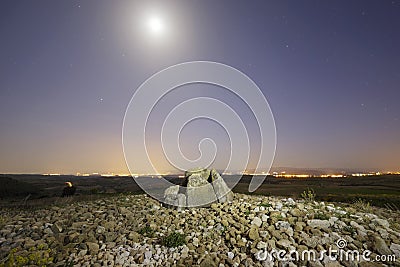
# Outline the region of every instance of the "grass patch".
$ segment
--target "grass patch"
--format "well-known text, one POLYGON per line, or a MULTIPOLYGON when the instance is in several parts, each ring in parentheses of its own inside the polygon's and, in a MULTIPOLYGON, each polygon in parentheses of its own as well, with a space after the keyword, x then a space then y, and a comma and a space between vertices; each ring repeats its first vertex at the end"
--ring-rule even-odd
POLYGON ((353 202, 353 208, 355 208, 357 210, 365 212, 371 212, 372 210, 372 206, 371 208, 370 202, 366 201, 363 199, 360 198, 353 202))
POLYGON ((325 220, 329 220, 330 218, 330 216, 324 213, 319 212, 314 214, 314 219, 325 220))
POLYGON ((313 202, 315 200, 316 194, 314 190, 315 189, 309 188, 308 188, 301 193, 301 197, 306 201, 309 202, 313 202))
POLYGON ((262 203, 259 205, 267 208, 271 207, 273 206, 269 203, 262 203))
POLYGON ((2 216, 0 216, 0 229, 4 227, 6 224, 6 219, 2 216))
POLYGON ((163 246, 170 247, 177 247, 186 244, 185 235, 177 232, 173 232, 167 236, 163 238, 162 237, 161 243, 163 246))
POLYGON ((72 261, 69 260, 66 260, 65 265, 64 263, 64 267, 73 267, 75 265, 74 261, 70 260, 72 261))
POLYGON ((349 225, 345 226, 344 226, 342 230, 347 233, 348 233, 352 235, 356 233, 356 229, 349 225))
POLYGON ((52 255, 52 250, 48 248, 46 249, 44 243, 39 245, 31 248, 27 251, 21 251, 16 248, 12 249, 9 253, 7 257, 0 263, 0 267, 8 267, 15 266, 19 267, 26 266, 38 266, 42 267, 49 266, 53 262, 54 258, 50 255, 52 255))
POLYGON ((154 237, 155 231, 149 226, 147 225, 145 226, 138 231, 138 233, 144 236, 151 237, 151 238, 154 237))

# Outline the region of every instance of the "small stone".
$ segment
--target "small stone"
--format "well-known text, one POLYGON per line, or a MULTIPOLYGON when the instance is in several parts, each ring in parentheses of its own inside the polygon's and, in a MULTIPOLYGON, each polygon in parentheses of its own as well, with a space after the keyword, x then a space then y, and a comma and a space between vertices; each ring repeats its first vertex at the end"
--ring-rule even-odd
POLYGON ((51 235, 53 234, 53 231, 49 228, 46 228, 42 231, 46 234, 51 235))
POLYGON ((252 224, 258 226, 256 227, 260 227, 262 225, 262 221, 259 217, 255 217, 251 223, 252 224))
POLYGON ((287 202, 289 205, 293 205, 297 203, 291 198, 289 198, 288 197, 287 202))
POLYGON ((35 241, 30 238, 26 238, 24 244, 24 248, 29 248, 35 246, 35 241))
POLYGON ((341 215, 345 215, 348 213, 346 211, 337 209, 335 212, 341 215))
POLYGON ((91 255, 97 255, 97 254, 99 250, 99 245, 97 243, 91 242, 86 242, 86 245, 91 255))
MULTIPOLYGON (((379 233, 383 239, 389 239, 389 235, 388 231, 380 227, 374 230, 378 232, 379 232, 379 233)), ((364 231, 365 232, 365 228, 364 231)), ((363 234, 365 235, 365 233, 363 234)))
POLYGON ((259 238, 259 232, 257 227, 253 226, 254 227, 251 227, 249 231, 248 236, 251 240, 258 240, 259 238))
POLYGON ((283 248, 285 249, 290 247, 291 246, 291 242, 289 240, 285 239, 281 239, 276 242, 276 243, 278 246, 279 247, 283 248))
POLYGON ((192 241, 192 244, 196 247, 200 246, 199 245, 199 239, 196 237, 194 237, 192 241))
POLYGON ((70 234, 69 234, 68 238, 70 242, 75 243, 79 243, 80 239, 81 237, 82 239, 82 235, 78 234, 80 233, 74 232, 70 234))
POLYGON ((217 267, 217 265, 212 258, 208 255, 202 260, 201 264, 200 262, 200 267, 217 267))
POLYGON ((309 266, 312 267, 324 267, 324 265, 318 260, 314 261, 309 261, 309 266))
POLYGON ((342 265, 337 261, 330 261, 332 262, 327 262, 325 265, 325 267, 342 267, 342 265))
POLYGON ((261 241, 257 243, 257 248, 260 249, 266 249, 268 245, 266 242, 262 241, 261 241))
POLYGON ((339 219, 336 217, 333 216, 329 218, 329 223, 332 225, 334 225, 339 219))
POLYGON ((78 254, 79 257, 82 257, 86 255, 87 254, 87 250, 85 248, 84 250, 80 250, 78 254))
POLYGON ((330 212, 332 212, 336 210, 334 207, 330 206, 326 206, 326 209, 330 212))
MULTIPOLYGON (((261 261, 267 264, 270 262, 266 260, 270 259, 268 257, 268 253, 266 251, 262 250, 258 250, 254 255, 256 260, 259 261, 261 261)), ((274 266, 272 265, 266 265, 269 266, 274 266)))
POLYGON ((294 209, 291 209, 290 212, 291 215, 295 217, 302 217, 306 214, 299 209, 297 208, 294 209))
POLYGON ((151 259, 152 257, 152 252, 153 251, 149 250, 147 251, 146 251, 144 255, 145 255, 145 259, 151 259))
POLYGON ((106 222, 104 226, 106 228, 104 229, 110 230, 114 230, 116 226, 116 223, 113 221, 110 221, 106 222))
POLYGON ((276 229, 286 229, 290 228, 290 224, 288 222, 284 221, 279 221, 275 223, 275 224, 276 229))
POLYGON ((278 202, 277 204, 276 202, 275 209, 277 210, 281 210, 283 206, 284 205, 280 202, 278 202))
POLYGON ((269 232, 264 230, 260 230, 262 231, 259 231, 259 235, 263 238, 269 238, 270 236, 269 232))
POLYGON ((304 226, 305 226, 304 222, 296 222, 295 227, 294 225, 294 230, 299 231, 297 232, 301 232, 302 231, 304 226))
POLYGON ((140 234, 136 232, 132 231, 134 232, 130 232, 128 236, 129 240, 130 240, 136 243, 137 242, 139 242, 140 236, 140 234))
POLYGON ((383 219, 381 219, 375 218, 377 219, 373 219, 371 222, 375 224, 379 225, 386 228, 390 228, 388 227, 390 226, 388 221, 383 219))
POLYGON ((390 250, 395 254, 397 258, 400 258, 400 245, 398 244, 392 243, 390 246, 390 250))
POLYGON ((56 223, 54 223, 51 227, 51 231, 52 229, 53 233, 57 234, 62 232, 63 230, 62 226, 60 224, 56 223))
POLYGON ((318 228, 322 229, 326 231, 328 230, 330 226, 330 222, 328 220, 324 220, 314 219, 312 220, 308 220, 307 223, 310 227, 314 228, 318 228))
POLYGON ((392 253, 391 251, 385 242, 379 235, 375 234, 373 237, 374 241, 374 247, 376 251, 382 255, 388 255, 392 253))

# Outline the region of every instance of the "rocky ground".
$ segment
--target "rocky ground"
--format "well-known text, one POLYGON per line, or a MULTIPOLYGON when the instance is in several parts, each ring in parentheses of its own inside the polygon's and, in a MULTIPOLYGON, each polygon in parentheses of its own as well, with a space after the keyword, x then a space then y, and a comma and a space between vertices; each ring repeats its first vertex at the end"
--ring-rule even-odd
MULTIPOLYGON (((58 205, 50 204, 46 208, 13 210, 6 209, 0 210, 0 267, 10 263, 21 266, 30 264, 54 266, 193 266, 197 265, 202 266, 394 266, 400 262, 387 257, 391 254, 400 259, 400 250, 399 213, 382 209, 372 208, 367 205, 347 205, 259 196, 235 194, 232 203, 214 204, 208 208, 196 208, 177 210, 164 207, 158 202, 145 195, 123 195, 97 200, 58 205), (360 252, 371 251, 369 259, 376 260, 379 255, 385 255, 387 260, 374 261, 359 260, 331 259, 326 253, 319 257, 321 252, 328 249, 356 250, 360 252), (297 251, 300 255, 305 251, 315 251, 317 260, 295 259, 269 257, 272 251, 297 251), (172 232, 184 240, 175 239, 165 242, 172 232)), ((289 254, 295 258, 296 254, 289 254)))

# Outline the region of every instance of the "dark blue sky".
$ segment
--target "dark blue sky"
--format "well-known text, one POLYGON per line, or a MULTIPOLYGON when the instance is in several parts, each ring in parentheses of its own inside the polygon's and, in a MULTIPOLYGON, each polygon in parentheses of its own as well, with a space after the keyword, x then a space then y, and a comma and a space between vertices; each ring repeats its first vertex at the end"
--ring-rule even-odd
MULTIPOLYGON (((310 167, 369 168, 380 170, 400 170, 400 1, 184 1, 13 1, 0 2, 0 126, 0 172, 127 172, 122 151, 121 130, 124 112, 136 88, 154 73, 174 64, 195 60, 207 60, 225 63, 242 71, 255 81, 268 100, 274 115, 277 129, 277 148, 274 166, 310 167), (158 39, 151 36, 143 23, 151 12, 158 14, 165 23, 165 35, 158 39)), ((212 90, 206 87, 202 93, 212 90)))

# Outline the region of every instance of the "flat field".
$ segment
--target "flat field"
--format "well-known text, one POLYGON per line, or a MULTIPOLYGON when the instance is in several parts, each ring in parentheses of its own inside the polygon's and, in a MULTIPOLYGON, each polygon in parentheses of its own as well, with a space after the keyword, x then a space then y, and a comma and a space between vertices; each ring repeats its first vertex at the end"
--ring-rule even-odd
MULTIPOLYGON (((267 177, 262 185, 253 194, 271 196, 282 196, 296 198, 301 198, 302 192, 309 189, 314 191, 317 200, 335 202, 344 202, 351 203, 359 199, 368 202, 372 205, 396 210, 400 210, 400 175, 383 175, 379 176, 358 177, 338 178, 283 178, 267 177)), ((5 174, 0 176, 0 205, 5 205, 23 203, 27 202, 31 203, 47 201, 51 198, 57 199, 61 194, 66 181, 71 181, 77 188, 76 194, 78 199, 98 198, 121 193, 144 193, 131 177, 111 177, 91 176, 87 177, 67 175, 55 176, 35 175, 5 174)), ((248 186, 252 176, 243 176, 232 190, 237 193, 248 193, 248 186)), ((171 176, 167 177, 172 183, 179 184, 182 182, 182 178, 171 176)), ((231 180, 235 180, 236 176, 224 176, 225 181, 229 184, 231 180)), ((151 179, 155 182, 157 178, 144 177, 140 179, 151 179)))

